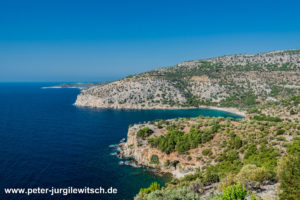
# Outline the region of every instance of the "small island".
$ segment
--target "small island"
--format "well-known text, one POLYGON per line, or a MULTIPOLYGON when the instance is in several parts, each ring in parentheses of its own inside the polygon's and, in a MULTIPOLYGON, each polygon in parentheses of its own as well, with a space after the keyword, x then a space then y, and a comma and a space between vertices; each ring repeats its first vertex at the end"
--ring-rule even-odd
POLYGON ((53 88, 51 89, 59 88, 57 89, 62 88, 76 88, 81 90, 85 90, 94 86, 102 84, 100 83, 63 83, 63 84, 52 86, 44 87, 41 89, 50 89, 53 88))

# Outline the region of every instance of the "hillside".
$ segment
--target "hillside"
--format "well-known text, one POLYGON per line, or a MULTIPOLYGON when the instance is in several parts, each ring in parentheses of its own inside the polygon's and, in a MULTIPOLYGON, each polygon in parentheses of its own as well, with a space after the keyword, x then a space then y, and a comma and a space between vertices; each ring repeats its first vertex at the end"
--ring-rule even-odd
POLYGON ((285 97, 293 95, 299 95, 300 91, 300 50, 289 50, 285 51, 277 51, 252 55, 233 55, 207 59, 183 62, 175 66, 167 67, 136 75, 129 76, 123 79, 93 87, 83 91, 77 98, 75 104, 79 106, 87 106, 103 108, 111 108, 150 109, 161 109, 180 108, 204 106, 237 107, 241 109, 247 109, 252 106, 269 102, 276 102, 285 97))
POLYGON ((128 158, 136 164, 156 168, 161 172, 173 174, 175 178, 164 188, 152 186, 146 189, 142 189, 136 197, 137 200, 168 199, 217 199, 222 190, 239 183, 245 186, 249 193, 255 194, 256 199, 277 199, 280 195, 281 199, 297 199, 300 195, 297 195, 297 183, 300 179, 299 163, 300 157, 300 123, 289 122, 277 117, 263 117, 256 115, 250 119, 213 118, 200 116, 196 118, 183 118, 167 120, 158 120, 129 127, 127 142, 119 144, 121 149, 119 156, 124 159, 128 158), (282 163, 290 156, 294 159, 290 164, 288 169, 284 168, 286 163, 282 163), (288 181, 282 177, 282 168, 287 171, 288 181), (290 182, 291 178, 295 181, 290 182))

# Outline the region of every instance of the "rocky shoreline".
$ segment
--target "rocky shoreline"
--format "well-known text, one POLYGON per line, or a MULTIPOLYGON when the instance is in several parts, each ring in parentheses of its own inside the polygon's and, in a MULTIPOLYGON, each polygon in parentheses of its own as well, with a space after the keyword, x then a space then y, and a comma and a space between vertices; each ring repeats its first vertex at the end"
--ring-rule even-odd
MULTIPOLYGON (((119 144, 115 145, 115 149, 117 150, 117 158, 123 159, 118 163, 121 165, 128 165, 135 168, 140 167, 147 167, 149 170, 154 172, 155 174, 162 175, 164 174, 172 176, 179 179, 185 176, 185 175, 195 173, 197 168, 202 168, 197 166, 195 161, 190 160, 187 166, 184 160, 185 158, 181 159, 179 154, 176 155, 172 154, 168 155, 146 144, 147 142, 137 137, 137 132, 141 127, 141 125, 134 125, 128 129, 127 142, 125 138, 122 139, 119 144), (163 163, 170 159, 172 163, 172 159, 176 159, 180 160, 180 164, 176 166, 166 167, 163 163), (151 159, 151 155, 158 155, 160 163, 156 164, 149 162, 151 159)), ((269 182, 262 185, 258 189, 253 192, 262 199, 277 199, 277 189, 279 184, 275 182, 269 182)), ((217 184, 213 184, 204 187, 203 189, 204 191, 202 197, 208 196, 212 194, 216 194, 216 190, 217 184)), ((148 124, 147 126, 154 130, 155 132, 159 131, 153 126, 148 124)))
POLYGON ((195 109, 199 108, 203 109, 207 109, 218 110, 231 113, 242 117, 246 117, 246 112, 241 110, 237 108, 229 107, 223 107, 209 106, 189 107, 176 106, 162 105, 157 105, 149 107, 149 106, 134 105, 124 104, 118 104, 104 105, 97 103, 99 99, 92 96, 86 97, 88 96, 79 94, 76 101, 74 105, 81 107, 87 107, 105 109, 129 110, 174 110, 195 109))
MULTIPOLYGON (((127 137, 127 141, 125 143, 125 139, 122 139, 119 145, 118 144, 119 149, 117 153, 117 157, 128 160, 119 164, 125 164, 133 166, 139 166, 148 167, 154 169, 159 173, 171 174, 173 177, 180 178, 184 176, 195 172, 197 166, 191 167, 191 163, 185 163, 184 161, 186 156, 175 155, 175 153, 169 155, 155 148, 150 147, 145 140, 141 140, 141 139, 137 137, 137 130, 139 130, 139 125, 135 125, 129 128, 127 137), (168 160, 173 161, 177 160, 177 159, 181 161, 181 164, 172 166, 165 167, 163 164, 168 160), (160 164, 154 164, 150 162, 152 155, 157 155, 160 160, 160 164)), ((156 134, 157 135, 161 134, 159 129, 153 126, 149 125, 151 129, 155 130, 156 134)))

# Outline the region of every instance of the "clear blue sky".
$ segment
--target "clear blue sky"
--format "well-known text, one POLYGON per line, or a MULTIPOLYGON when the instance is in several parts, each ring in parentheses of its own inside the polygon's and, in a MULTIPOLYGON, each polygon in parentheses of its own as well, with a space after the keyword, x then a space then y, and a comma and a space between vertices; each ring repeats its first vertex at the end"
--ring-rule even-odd
POLYGON ((107 0, 55 1, 39 0, 35 1, 27 0, 0 0, 0 81, 99 81, 119 78, 127 75, 147 71, 159 67, 173 65, 182 61, 238 53, 254 53, 282 49, 300 49, 300 2, 288 0, 283 1, 245 0, 224 0, 220 1, 210 0, 201 1, 181 0, 107 0))

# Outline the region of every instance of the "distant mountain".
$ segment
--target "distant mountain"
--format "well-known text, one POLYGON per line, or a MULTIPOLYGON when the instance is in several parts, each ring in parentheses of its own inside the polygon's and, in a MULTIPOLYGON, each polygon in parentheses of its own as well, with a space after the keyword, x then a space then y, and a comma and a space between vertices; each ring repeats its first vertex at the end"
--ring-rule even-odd
POLYGON ((89 106, 103 108, 107 108, 154 109, 164 109, 205 106, 236 107, 245 109, 258 104, 263 104, 269 101, 275 102, 280 100, 284 97, 299 95, 300 91, 300 50, 285 50, 283 51, 276 51, 251 55, 245 54, 239 54, 184 62, 174 66, 166 67, 136 75, 129 76, 123 79, 116 81, 95 86, 83 91, 78 96, 75 104, 79 106, 89 106))

